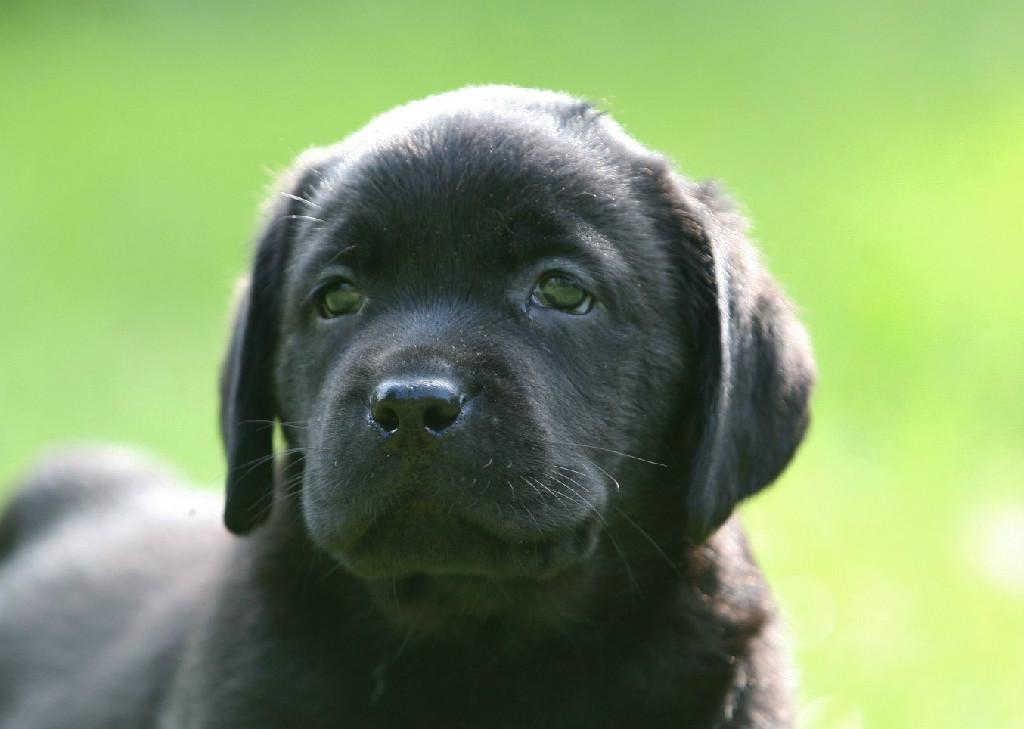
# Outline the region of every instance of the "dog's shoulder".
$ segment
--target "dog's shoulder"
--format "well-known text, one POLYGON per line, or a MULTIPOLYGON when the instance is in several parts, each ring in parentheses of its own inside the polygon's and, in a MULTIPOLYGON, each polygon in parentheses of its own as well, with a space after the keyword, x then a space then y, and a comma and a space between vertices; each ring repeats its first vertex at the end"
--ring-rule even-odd
POLYGON ((55 448, 41 456, 11 487, 13 496, 0 512, 0 560, 4 560, 14 551, 42 539, 56 530, 82 520, 94 521, 109 513, 174 511, 171 501, 196 501, 186 510, 194 513, 200 509, 214 513, 219 507, 214 498, 188 492, 181 488, 181 479, 158 461, 132 448, 110 444, 73 444, 55 448))
POLYGON ((48 534, 72 520, 92 518, 153 490, 172 485, 176 479, 168 470, 139 451, 112 445, 77 444, 65 446, 43 454, 16 482, 12 490, 15 494, 0 515, 0 558, 48 534))
POLYGON ((76 727, 150 725, 160 696, 171 679, 189 626, 211 583, 219 574, 231 539, 219 524, 220 497, 186 488, 169 470, 137 451, 111 446, 64 447, 41 457, 16 486, 16 492, 0 519, 0 649, 6 670, 0 673, 0 724, 7 726, 67 726, 72 715, 76 727), (93 670, 98 656, 102 656, 103 671, 93 670))

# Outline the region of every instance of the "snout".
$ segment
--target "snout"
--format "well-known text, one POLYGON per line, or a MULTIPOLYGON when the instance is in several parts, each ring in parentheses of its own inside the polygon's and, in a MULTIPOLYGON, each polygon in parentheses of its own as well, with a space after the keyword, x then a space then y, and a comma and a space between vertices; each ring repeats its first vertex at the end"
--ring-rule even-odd
POLYGON ((321 397, 322 415, 311 419, 303 492, 304 515, 312 539, 360 578, 381 579, 417 574, 474 576, 492 579, 549 579, 586 559, 595 547, 608 494, 601 470, 570 447, 575 439, 559 430, 565 425, 556 417, 557 391, 536 363, 521 356, 524 349, 496 341, 488 350, 467 352, 453 347, 444 329, 432 330, 436 341, 423 342, 423 333, 384 337, 378 328, 363 347, 349 345, 328 397, 321 397))
POLYGON ((440 440, 450 435, 459 428, 468 404, 468 397, 463 388, 450 379, 416 376, 384 379, 374 388, 368 408, 368 422, 384 440, 384 449, 392 453, 429 448, 437 445, 440 440))

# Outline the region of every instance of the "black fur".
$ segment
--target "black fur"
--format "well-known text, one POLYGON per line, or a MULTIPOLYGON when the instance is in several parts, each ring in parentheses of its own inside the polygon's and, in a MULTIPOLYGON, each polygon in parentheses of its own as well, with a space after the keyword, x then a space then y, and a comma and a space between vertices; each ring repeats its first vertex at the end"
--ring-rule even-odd
POLYGON ((772 597, 750 553, 732 508, 779 476, 804 435, 814 372, 805 332, 745 238, 743 221, 713 186, 688 182, 587 103, 556 93, 486 86, 434 97, 388 112, 342 143, 303 154, 275 192, 240 302, 222 378, 222 428, 228 460, 226 531, 217 528, 192 493, 134 454, 98 449, 55 454, 33 473, 0 522, 0 727, 779 727, 793 724, 789 666, 772 597), (274 456, 274 423, 279 423, 286 448, 274 456))

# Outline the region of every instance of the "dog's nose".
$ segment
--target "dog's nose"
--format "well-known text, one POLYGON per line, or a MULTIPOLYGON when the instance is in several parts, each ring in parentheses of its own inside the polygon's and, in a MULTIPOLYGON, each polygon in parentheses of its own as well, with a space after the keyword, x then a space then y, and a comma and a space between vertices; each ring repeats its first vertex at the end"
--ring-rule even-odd
POLYGON ((403 435, 409 437, 420 435, 440 436, 455 423, 462 411, 465 398, 455 384, 447 380, 422 378, 387 379, 375 389, 370 406, 370 419, 388 436, 403 435))

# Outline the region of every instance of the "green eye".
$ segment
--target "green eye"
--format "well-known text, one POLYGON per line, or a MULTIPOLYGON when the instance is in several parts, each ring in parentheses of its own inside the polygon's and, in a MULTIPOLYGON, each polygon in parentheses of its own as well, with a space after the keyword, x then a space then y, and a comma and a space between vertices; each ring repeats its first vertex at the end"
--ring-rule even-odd
POLYGON ((564 274, 553 274, 542 279, 534 288, 531 298, 534 303, 544 307, 572 314, 585 314, 593 308, 594 297, 573 278, 564 274))
POLYGON ((363 295, 352 282, 344 279, 339 279, 329 283, 320 289, 317 295, 317 302, 319 314, 323 318, 332 318, 356 312, 361 308, 364 300, 363 295))

